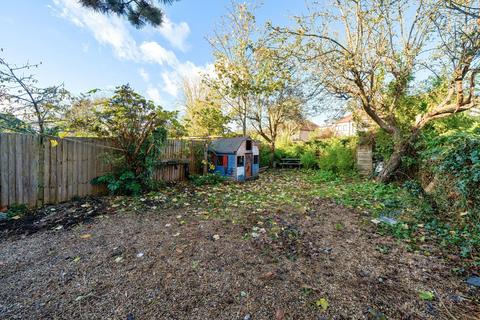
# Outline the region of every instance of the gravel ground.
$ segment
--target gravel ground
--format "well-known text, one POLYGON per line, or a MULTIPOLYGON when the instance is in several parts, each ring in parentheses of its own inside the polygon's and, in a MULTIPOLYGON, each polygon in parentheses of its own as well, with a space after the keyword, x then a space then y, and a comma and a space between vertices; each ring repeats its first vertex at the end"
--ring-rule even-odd
POLYGON ((453 275, 450 267, 440 258, 408 252, 391 238, 378 235, 359 213, 323 199, 306 199, 309 210, 300 213, 284 208, 247 214, 243 219, 206 219, 188 214, 185 208, 169 209, 147 208, 140 213, 109 207, 105 214, 90 216, 88 221, 65 228, 41 228, 26 236, 4 232, 0 249, 0 319, 308 319, 480 319, 480 307, 474 302, 479 292, 467 287, 464 280, 453 275), (436 295, 434 301, 422 301, 419 296, 419 291, 431 291, 436 295))

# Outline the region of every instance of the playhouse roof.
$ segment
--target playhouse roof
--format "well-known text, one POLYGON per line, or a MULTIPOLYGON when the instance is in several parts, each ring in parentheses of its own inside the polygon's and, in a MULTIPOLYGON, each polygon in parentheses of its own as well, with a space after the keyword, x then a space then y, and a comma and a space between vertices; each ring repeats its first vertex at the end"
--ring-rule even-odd
POLYGON ((245 137, 241 136, 243 137, 228 138, 224 138, 218 139, 212 142, 209 146, 209 151, 212 151, 218 154, 225 153, 235 153, 239 148, 243 142, 247 140, 251 140, 250 137, 245 137))

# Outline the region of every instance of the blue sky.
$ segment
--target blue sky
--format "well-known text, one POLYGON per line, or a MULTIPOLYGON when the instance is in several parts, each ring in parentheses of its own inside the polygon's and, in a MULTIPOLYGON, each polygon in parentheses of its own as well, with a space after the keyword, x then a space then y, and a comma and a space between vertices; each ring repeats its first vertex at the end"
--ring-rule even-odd
MULTIPOLYGON (((139 30, 130 26, 127 21, 116 16, 105 16, 79 6, 76 0, 2 0, 0 6, 0 48, 4 49, 3 55, 10 63, 42 62, 42 66, 34 71, 41 85, 47 86, 64 82, 66 88, 76 94, 95 88, 103 89, 107 95, 117 85, 129 83, 138 91, 169 109, 174 109, 178 107, 181 95, 178 84, 179 77, 192 75, 207 69, 212 61, 210 46, 204 37, 212 34, 214 27, 226 13, 230 4, 230 0, 181 0, 165 8, 168 20, 161 28, 145 27, 139 30)), ((270 20, 275 24, 284 25, 290 23, 290 16, 301 13, 305 7, 304 1, 280 0, 265 0, 257 12, 257 18, 260 23, 270 20)))

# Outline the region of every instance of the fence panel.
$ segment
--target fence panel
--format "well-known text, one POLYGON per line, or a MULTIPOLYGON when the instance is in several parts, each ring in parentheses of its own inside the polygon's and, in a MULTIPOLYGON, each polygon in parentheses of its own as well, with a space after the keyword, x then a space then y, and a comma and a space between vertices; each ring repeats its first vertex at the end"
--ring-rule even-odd
MULTIPOLYGON (((106 157, 114 152, 109 146, 109 141, 105 139, 89 138, 48 138, 42 139, 38 136, 34 135, 14 133, 0 133, 0 208, 17 204, 24 204, 31 206, 68 201, 75 197, 83 197, 89 195, 98 195, 106 192, 105 187, 91 185, 92 179, 111 171, 112 167, 105 162, 106 157)), ((185 180, 188 174, 201 174, 201 169, 198 164, 203 158, 204 141, 168 140, 159 156, 161 164, 154 172, 154 179, 170 182, 185 180)))

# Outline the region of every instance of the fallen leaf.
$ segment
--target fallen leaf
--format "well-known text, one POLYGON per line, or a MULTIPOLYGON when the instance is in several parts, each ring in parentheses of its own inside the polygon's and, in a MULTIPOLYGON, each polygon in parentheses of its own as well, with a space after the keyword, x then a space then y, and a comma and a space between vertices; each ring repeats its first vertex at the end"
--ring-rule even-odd
POLYGON ((212 238, 216 241, 220 239, 220 235, 216 234, 215 235, 214 234, 212 238))
POLYGON ((433 292, 429 291, 420 291, 419 294, 420 299, 424 300, 425 301, 431 301, 435 299, 435 294, 433 292))
POLYGON ((316 301, 315 300, 315 305, 321 309, 322 311, 326 311, 328 309, 329 305, 328 300, 326 298, 322 298, 316 301))
POLYGON ((79 237, 82 239, 88 239, 92 237, 92 235, 90 234, 83 234, 79 237))
POLYGON ((119 256, 115 258, 115 262, 118 263, 122 261, 123 259, 123 257, 119 256))
POLYGON ((277 309, 275 316, 275 319, 278 320, 284 320, 285 318, 285 314, 284 310, 280 309, 277 309))
POLYGON ((260 279, 267 280, 272 279, 277 275, 274 272, 270 271, 265 273, 260 276, 260 279))

